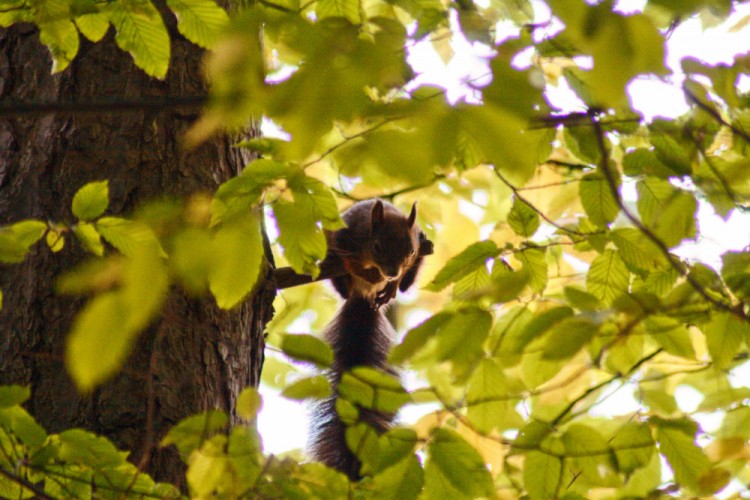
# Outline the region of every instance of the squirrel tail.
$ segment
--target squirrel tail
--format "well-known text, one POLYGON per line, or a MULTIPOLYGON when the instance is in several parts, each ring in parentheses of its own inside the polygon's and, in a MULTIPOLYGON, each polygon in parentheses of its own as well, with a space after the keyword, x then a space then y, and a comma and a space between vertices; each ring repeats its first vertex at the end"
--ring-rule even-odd
MULTIPOLYGON (((316 405, 313 410, 312 429, 309 449, 313 458, 348 475, 352 479, 359 479, 360 462, 346 444, 345 434, 346 426, 340 419, 335 407, 338 388, 343 373, 357 366, 365 366, 389 370, 387 366, 387 354, 395 333, 390 323, 381 311, 372 307, 371 301, 363 297, 354 296, 347 299, 325 331, 325 335, 334 352, 334 359, 330 373, 330 378, 334 395, 316 405)), ((358 407, 361 421, 372 427, 377 433, 383 433, 390 427, 395 415, 358 407)))

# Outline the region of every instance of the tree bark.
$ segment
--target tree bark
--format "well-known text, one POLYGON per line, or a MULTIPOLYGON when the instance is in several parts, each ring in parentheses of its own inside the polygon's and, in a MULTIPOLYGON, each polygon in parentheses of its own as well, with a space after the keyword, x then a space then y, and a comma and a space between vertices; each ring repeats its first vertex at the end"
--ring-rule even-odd
MULTIPOLYGON (((132 460, 160 480, 183 484, 185 471, 174 450, 158 449, 158 442, 169 427, 187 415, 216 407, 232 414, 237 394, 245 386, 257 386, 263 358, 263 328, 272 315, 273 283, 269 278, 255 297, 231 311, 219 310, 212 298, 194 299, 174 291, 167 301, 162 317, 142 334, 123 372, 88 396, 80 398, 66 372, 63 361, 65 339, 74 316, 84 300, 58 296, 54 291, 54 279, 81 260, 83 253, 73 240, 59 253, 53 254, 40 242, 23 264, 0 267, 0 288, 5 296, 0 316, 0 384, 15 383, 30 385, 33 393, 27 409, 51 432, 80 426, 110 438, 119 448, 131 451, 132 460)), ((181 136, 197 116, 189 110, 117 112, 77 113, 9 118, 0 116, 0 225, 28 218, 73 222, 70 206, 75 191, 87 182, 109 178, 111 203, 107 214, 126 214, 144 201, 166 195, 183 197, 196 192, 213 192, 217 185, 236 174, 247 161, 227 138, 216 139, 189 153, 180 148, 181 136)), ((206 89, 201 76, 201 50, 178 35, 172 36, 172 60, 166 81, 153 80, 135 66, 130 56, 116 47, 111 31, 102 43, 84 42, 73 64, 61 74, 51 75, 51 60, 34 27, 19 25, 0 31, 0 98, 27 101, 63 101, 105 98, 139 99, 149 97, 205 95, 206 89)))

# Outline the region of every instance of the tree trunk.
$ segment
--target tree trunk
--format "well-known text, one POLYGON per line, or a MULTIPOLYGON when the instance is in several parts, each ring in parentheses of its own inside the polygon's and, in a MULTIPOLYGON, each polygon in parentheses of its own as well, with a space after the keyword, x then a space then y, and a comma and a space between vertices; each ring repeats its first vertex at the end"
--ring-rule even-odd
MULTIPOLYGON (((62 353, 71 321, 83 300, 55 295, 54 278, 84 257, 75 241, 69 241, 61 252, 54 255, 40 242, 23 264, 0 267, 0 288, 5 296, 0 321, 0 384, 15 383, 30 385, 33 393, 27 409, 51 432, 80 426, 110 438, 157 479, 182 484, 185 475, 175 451, 158 449, 158 442, 169 427, 187 415, 215 407, 232 413, 237 394, 245 386, 257 386, 263 357, 263 330, 272 313, 273 290, 269 280, 253 299, 229 312, 218 309, 212 299, 193 299, 173 291, 160 318, 141 337, 122 373, 87 397, 79 397, 65 370, 62 353)), ((108 214, 127 213, 143 201, 166 195, 184 196, 198 191, 212 192, 218 184, 236 174, 247 161, 227 138, 216 139, 189 153, 179 148, 182 135, 196 117, 191 110, 139 111, 124 112, 113 106, 112 112, 55 114, 10 118, 0 116, 0 225, 28 218, 74 222, 70 209, 73 194, 85 183, 109 178, 111 202, 108 214)), ((92 44, 83 40, 79 55, 63 74, 50 75, 51 61, 46 48, 40 44, 36 29, 24 24, 0 31, 0 99, 63 102, 108 99, 201 95, 207 91, 201 77, 201 50, 175 34, 172 38, 172 60, 166 82, 150 79, 115 45, 111 31, 103 42, 92 44)))

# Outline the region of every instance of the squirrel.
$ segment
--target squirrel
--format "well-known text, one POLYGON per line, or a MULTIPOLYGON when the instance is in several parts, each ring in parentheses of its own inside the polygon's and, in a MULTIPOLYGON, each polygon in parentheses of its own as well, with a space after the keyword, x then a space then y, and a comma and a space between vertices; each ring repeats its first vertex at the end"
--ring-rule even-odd
MULTIPOLYGON (((324 264, 339 261, 347 271, 343 276, 332 278, 332 284, 345 301, 330 324, 325 328, 324 335, 335 353, 329 377, 335 395, 317 404, 313 411, 310 451, 312 458, 338 470, 355 480, 360 478, 360 462, 346 444, 345 436, 346 426, 340 419, 335 408, 337 388, 343 373, 357 366, 368 366, 396 374, 387 364, 387 356, 395 331, 381 309, 395 297, 398 290, 405 291, 414 283, 422 261, 420 246, 427 239, 416 223, 416 202, 407 217, 392 205, 379 199, 374 199, 356 203, 342 215, 346 228, 326 233, 329 249, 324 264)), ((396 415, 358 407, 360 419, 382 435, 391 425, 396 415)))

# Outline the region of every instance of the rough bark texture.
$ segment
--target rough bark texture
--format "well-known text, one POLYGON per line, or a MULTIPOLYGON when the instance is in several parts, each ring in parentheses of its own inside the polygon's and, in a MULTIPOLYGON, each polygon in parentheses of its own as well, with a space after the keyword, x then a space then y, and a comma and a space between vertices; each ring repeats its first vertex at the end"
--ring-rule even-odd
MULTIPOLYGON (((233 411, 236 395, 245 386, 257 386, 262 362, 263 330, 272 312, 273 290, 267 287, 245 304, 229 312, 219 310, 211 299, 194 300, 176 292, 168 300, 162 317, 143 334, 123 373, 87 397, 79 397, 66 373, 63 361, 63 348, 75 311, 84 301, 55 295, 54 278, 80 260, 84 254, 71 240, 58 255, 39 243, 24 264, 0 267, 0 284, 5 304, 0 314, 0 383, 31 384, 33 394, 28 408, 51 433, 74 427, 82 427, 107 436, 139 463, 146 454, 149 471, 158 479, 181 483, 184 471, 174 451, 157 449, 164 431, 185 416, 211 408, 233 411)), ((216 140, 188 153, 180 148, 180 137, 196 117, 189 111, 172 110, 158 113, 140 112, 9 118, 0 117, 0 225, 26 218, 74 222, 69 206, 76 190, 89 181, 110 179, 111 204, 108 214, 127 213, 141 202, 165 194, 181 196, 199 191, 210 191, 235 174, 247 162, 227 139, 216 140)), ((113 41, 111 32, 101 44, 83 42, 78 57, 63 74, 50 75, 51 60, 34 27, 23 25, 0 31, 0 98, 34 101, 60 101, 101 97, 135 98, 170 95, 196 95, 205 93, 200 70, 201 50, 180 37, 173 35, 172 60, 166 82, 149 79, 113 41)))

